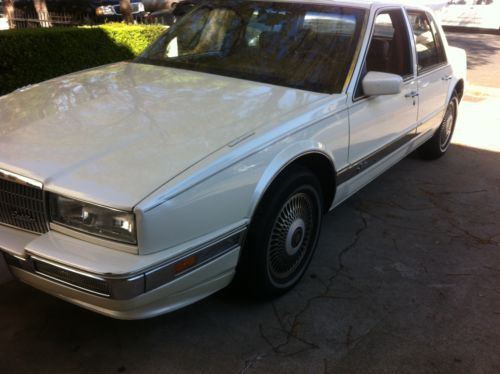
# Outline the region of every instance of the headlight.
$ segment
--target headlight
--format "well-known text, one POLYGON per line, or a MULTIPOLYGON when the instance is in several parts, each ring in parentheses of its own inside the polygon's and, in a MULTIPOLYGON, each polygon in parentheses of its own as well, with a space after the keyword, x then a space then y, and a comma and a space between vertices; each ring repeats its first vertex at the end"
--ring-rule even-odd
POLYGON ((99 16, 103 16, 114 15, 115 13, 113 6, 100 6, 96 8, 96 15, 99 16))
POLYGON ((51 221, 85 232, 90 233, 105 238, 126 243, 133 244, 137 244, 134 214, 130 212, 122 211, 91 204, 57 195, 51 193, 50 198, 50 211, 51 221))

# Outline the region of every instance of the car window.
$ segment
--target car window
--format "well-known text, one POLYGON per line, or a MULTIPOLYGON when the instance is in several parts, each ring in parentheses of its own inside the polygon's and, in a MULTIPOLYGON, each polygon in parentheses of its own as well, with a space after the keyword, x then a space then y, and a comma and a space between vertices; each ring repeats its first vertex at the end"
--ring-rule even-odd
POLYGON ((380 13, 376 18, 374 24, 374 38, 385 38, 392 39, 394 35, 394 27, 390 15, 387 13, 380 13))
POLYGON ((175 67, 246 79, 324 93, 338 93, 342 91, 356 48, 360 41, 361 31, 367 10, 345 6, 274 2, 250 1, 219 1, 215 0, 200 5, 172 27, 138 58, 136 62, 175 67))
POLYGON ((418 71, 420 72, 441 64, 446 62, 446 57, 444 48, 441 37, 438 31, 434 20, 430 21, 428 16, 425 12, 409 11, 408 13, 414 36, 417 54, 418 71))
POLYGON ((372 71, 382 72, 400 75, 405 79, 413 76, 412 59, 411 49, 409 36, 404 14, 400 8, 379 13, 375 18, 372 36, 364 63, 362 73, 358 82, 355 97, 360 97, 364 95, 362 89, 362 79, 367 72, 372 71))

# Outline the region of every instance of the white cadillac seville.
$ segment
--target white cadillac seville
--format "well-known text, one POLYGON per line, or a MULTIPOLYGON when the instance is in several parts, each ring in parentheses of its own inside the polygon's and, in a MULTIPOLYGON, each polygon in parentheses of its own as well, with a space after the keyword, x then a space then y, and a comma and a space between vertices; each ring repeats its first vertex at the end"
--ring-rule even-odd
POLYGON ((15 278, 67 301, 111 317, 129 319, 152 317, 188 305, 228 285, 235 278, 244 290, 263 297, 275 297, 289 290, 300 280, 313 256, 323 215, 415 149, 426 159, 436 159, 447 152, 464 89, 465 52, 448 46, 444 35, 429 9, 395 4, 329 1, 214 1, 203 3, 167 31, 136 60, 83 71, 24 88, 0 98, 0 251, 15 278))

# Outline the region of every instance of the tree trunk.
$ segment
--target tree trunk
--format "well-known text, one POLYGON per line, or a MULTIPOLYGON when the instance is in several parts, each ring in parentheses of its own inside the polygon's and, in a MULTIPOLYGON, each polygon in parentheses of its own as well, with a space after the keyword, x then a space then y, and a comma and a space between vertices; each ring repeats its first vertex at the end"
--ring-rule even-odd
POLYGON ((49 15, 47 7, 46 2, 45 0, 34 0, 34 5, 40 22, 40 26, 43 27, 51 27, 52 25, 50 22, 49 15))
POLYGON ((122 16, 123 21, 127 23, 133 23, 132 10, 130 0, 120 0, 120 9, 122 16))
POLYGON ((15 28, 14 13, 14 9, 13 0, 5 0, 3 1, 4 7, 4 11, 7 17, 8 23, 10 28, 15 28))

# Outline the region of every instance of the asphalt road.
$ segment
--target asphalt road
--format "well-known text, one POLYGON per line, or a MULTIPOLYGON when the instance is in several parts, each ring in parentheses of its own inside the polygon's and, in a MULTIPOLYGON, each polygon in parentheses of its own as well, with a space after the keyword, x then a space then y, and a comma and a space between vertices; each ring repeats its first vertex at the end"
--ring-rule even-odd
POLYGON ((306 275, 296 289, 272 303, 252 303, 243 296, 224 291, 182 310, 150 320, 125 322, 109 319, 66 303, 15 281, 0 285, 0 371, 7 373, 55 373, 60 372, 83 373, 308 373, 493 373, 500 372, 500 218, 500 99, 496 97, 467 97, 463 103, 454 143, 446 156, 436 162, 425 162, 411 155, 325 217, 324 227, 317 252, 306 275))

